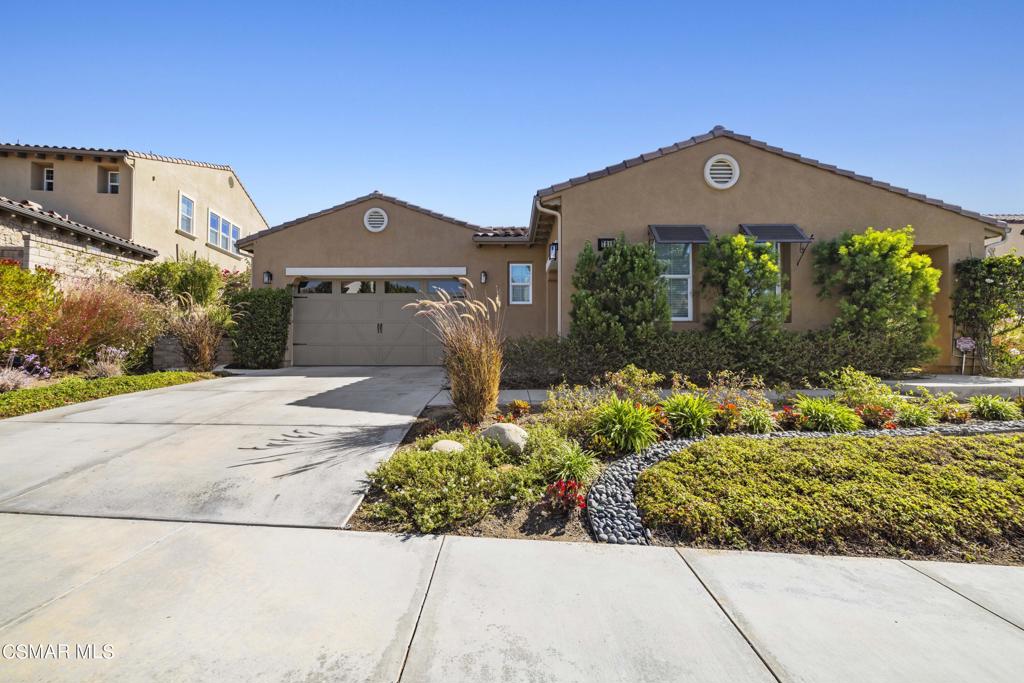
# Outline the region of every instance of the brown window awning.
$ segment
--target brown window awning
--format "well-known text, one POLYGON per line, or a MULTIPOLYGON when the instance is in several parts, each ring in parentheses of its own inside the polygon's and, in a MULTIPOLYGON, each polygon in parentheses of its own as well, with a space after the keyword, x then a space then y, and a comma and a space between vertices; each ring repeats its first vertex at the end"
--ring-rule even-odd
POLYGON ((755 238, 755 242, 788 243, 799 243, 804 244, 809 243, 813 240, 807 236, 797 224, 740 224, 740 233, 755 238))
POLYGON ((649 225, 649 231, 655 242, 663 244, 686 243, 706 244, 711 240, 706 227, 698 224, 684 225, 663 225, 649 225))

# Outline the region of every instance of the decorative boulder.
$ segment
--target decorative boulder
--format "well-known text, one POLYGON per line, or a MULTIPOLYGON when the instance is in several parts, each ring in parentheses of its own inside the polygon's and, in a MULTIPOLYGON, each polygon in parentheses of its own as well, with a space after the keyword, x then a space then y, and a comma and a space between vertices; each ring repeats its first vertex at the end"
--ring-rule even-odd
POLYGON ((447 439, 443 439, 436 442, 431 446, 430 450, 436 452, 459 452, 464 450, 465 446, 457 441, 447 439))
POLYGON ((528 434, 523 428, 514 424, 498 423, 488 427, 481 432, 480 436, 497 442, 502 448, 515 454, 521 454, 526 445, 528 434))

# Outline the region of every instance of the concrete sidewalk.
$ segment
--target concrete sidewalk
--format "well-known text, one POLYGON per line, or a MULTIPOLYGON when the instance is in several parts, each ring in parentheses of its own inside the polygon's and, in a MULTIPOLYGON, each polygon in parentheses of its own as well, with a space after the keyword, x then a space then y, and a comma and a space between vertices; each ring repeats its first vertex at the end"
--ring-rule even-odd
POLYGON ((893 560, 706 551, 452 537, 409 537, 331 530, 0 514, 5 553, 0 558, 0 680, 310 681, 1019 681, 1024 665, 1024 568, 905 562, 893 560), (66 658, 17 658, 17 645, 70 645, 66 658), (76 657, 76 645, 93 646, 94 658, 76 657))

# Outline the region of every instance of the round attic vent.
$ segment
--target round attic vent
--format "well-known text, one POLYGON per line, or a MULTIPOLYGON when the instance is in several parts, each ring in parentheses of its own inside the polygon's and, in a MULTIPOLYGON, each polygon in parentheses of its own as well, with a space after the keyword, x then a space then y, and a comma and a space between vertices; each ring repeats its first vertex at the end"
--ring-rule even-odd
POLYGON ((728 154, 717 154, 707 160, 704 170, 705 180, 712 188, 722 190, 730 188, 735 185, 738 180, 740 173, 738 162, 728 154))
POLYGON ((375 207, 366 211, 364 215, 363 222, 366 229, 372 232, 379 232, 386 228, 388 224, 388 216, 384 210, 380 208, 375 207))

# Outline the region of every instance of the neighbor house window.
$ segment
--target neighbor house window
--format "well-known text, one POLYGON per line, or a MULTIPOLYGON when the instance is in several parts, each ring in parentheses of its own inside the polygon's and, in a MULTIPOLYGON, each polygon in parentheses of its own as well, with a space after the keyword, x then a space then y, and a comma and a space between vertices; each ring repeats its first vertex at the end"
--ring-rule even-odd
POLYGON ((120 182, 120 171, 107 171, 107 192, 110 194, 119 194, 120 182))
POLYGON ((193 199, 183 194, 179 194, 179 208, 178 227, 181 231, 192 235, 194 229, 193 224, 195 203, 193 199))
POLYGON ((236 242, 239 238, 240 234, 240 229, 238 225, 233 224, 227 219, 210 210, 208 241, 209 244, 216 246, 226 251, 237 253, 237 247, 236 242))
POLYGON ((666 269, 662 277, 666 280, 672 321, 689 321, 693 320, 692 311, 692 245, 688 243, 656 243, 655 248, 658 259, 665 263, 666 269))
POLYGON ((511 263, 509 266, 509 298, 510 304, 532 304, 532 264, 526 263, 511 263))
POLYGON ((45 167, 43 170, 42 191, 53 191, 55 182, 54 167, 45 167))

